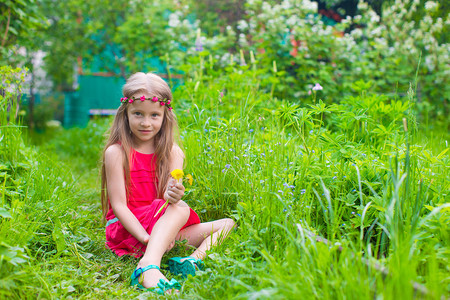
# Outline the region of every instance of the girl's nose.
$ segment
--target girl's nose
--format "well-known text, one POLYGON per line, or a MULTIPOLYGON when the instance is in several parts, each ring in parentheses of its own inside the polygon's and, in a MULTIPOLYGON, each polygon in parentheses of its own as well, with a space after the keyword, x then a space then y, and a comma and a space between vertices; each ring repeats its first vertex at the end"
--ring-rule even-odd
POLYGON ((142 127, 147 127, 151 126, 151 123, 146 119, 142 121, 141 124, 142 127))

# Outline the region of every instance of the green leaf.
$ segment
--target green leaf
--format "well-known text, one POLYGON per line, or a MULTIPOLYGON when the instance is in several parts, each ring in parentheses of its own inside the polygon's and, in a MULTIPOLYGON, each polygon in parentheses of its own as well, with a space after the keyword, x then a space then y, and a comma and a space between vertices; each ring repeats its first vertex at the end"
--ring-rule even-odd
POLYGON ((441 159, 450 148, 447 148, 441 152, 437 157, 437 159, 441 159))
POLYGON ((2 207, 0 209, 0 217, 7 219, 8 218, 12 218, 11 214, 9 212, 6 208, 2 207))
POLYGON ((57 252, 60 253, 64 250, 65 250, 67 246, 65 240, 63 232, 61 226, 61 224, 58 220, 55 224, 52 234, 53 241, 55 242, 57 248, 57 252))

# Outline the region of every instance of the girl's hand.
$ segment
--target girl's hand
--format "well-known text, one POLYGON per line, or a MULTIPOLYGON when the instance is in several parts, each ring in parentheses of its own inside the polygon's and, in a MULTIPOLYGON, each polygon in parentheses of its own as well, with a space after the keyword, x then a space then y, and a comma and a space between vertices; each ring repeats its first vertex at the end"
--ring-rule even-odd
POLYGON ((165 200, 169 201, 169 203, 174 204, 178 203, 181 199, 184 194, 185 190, 184 186, 180 183, 175 180, 176 179, 171 178, 168 183, 168 187, 164 195, 165 200))
POLYGON ((143 242, 144 245, 147 245, 149 241, 150 237, 151 236, 147 234, 144 238, 142 242, 143 242))

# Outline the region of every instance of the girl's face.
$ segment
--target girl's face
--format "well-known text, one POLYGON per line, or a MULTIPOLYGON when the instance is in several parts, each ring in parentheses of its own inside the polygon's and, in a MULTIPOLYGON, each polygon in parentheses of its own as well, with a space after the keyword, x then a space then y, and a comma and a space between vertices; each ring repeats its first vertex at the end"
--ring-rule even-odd
MULTIPOLYGON (((158 102, 154 102, 150 100, 135 100, 134 102, 128 105, 127 114, 130 128, 133 135, 134 148, 138 151, 152 153, 154 152, 154 137, 157 135, 161 128, 162 123, 164 119, 165 107, 158 102)), ((138 98, 142 96, 142 92, 133 96, 138 98)), ((145 93, 143 94, 147 99, 151 96, 145 93)))

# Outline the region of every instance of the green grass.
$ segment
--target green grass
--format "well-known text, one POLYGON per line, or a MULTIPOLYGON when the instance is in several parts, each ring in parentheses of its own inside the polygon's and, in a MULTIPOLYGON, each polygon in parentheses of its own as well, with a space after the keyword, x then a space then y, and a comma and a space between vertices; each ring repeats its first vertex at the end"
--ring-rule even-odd
MULTIPOLYGON (((185 201, 206 221, 229 216, 237 221, 237 228, 225 242, 208 253, 205 272, 185 281, 179 299, 267 299, 350 298, 361 299, 386 298, 437 298, 449 296, 449 228, 448 135, 425 129, 418 122, 413 93, 406 99, 390 99, 370 92, 370 85, 355 82, 353 95, 334 104, 330 99, 320 100, 320 92, 302 101, 274 99, 270 96, 271 85, 266 88, 259 79, 257 68, 234 67, 217 75, 206 69, 175 92, 175 108, 180 124, 180 139, 186 154, 185 172, 194 175, 194 184, 186 189, 185 201), (328 239, 328 244, 317 242, 297 229, 298 225, 328 239), (225 91, 219 102, 219 91, 225 91), (403 118, 409 127, 405 132, 403 118)), ((37 147, 21 144, 20 129, 11 133, 1 132, 10 142, 1 144, 2 166, 2 217, 0 221, 0 298, 130 298, 147 296, 127 286, 137 259, 116 257, 105 248, 104 226, 101 222, 98 164, 104 136, 111 119, 93 120, 85 129, 56 130, 37 147), (9 150, 12 142, 17 149, 14 158, 9 150)), ((168 257, 189 253, 182 245, 178 245, 168 257)), ((433 124, 441 127, 449 124, 433 124)))

